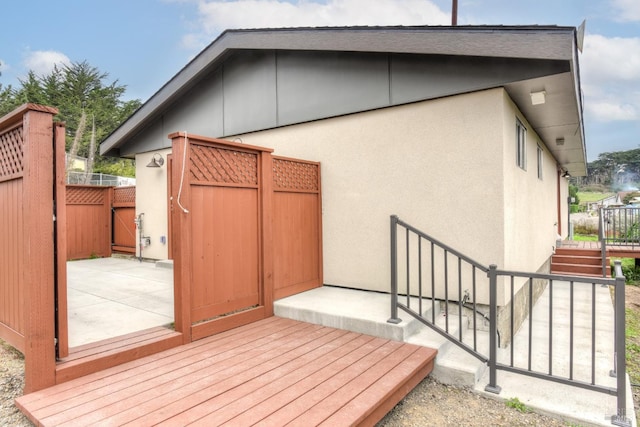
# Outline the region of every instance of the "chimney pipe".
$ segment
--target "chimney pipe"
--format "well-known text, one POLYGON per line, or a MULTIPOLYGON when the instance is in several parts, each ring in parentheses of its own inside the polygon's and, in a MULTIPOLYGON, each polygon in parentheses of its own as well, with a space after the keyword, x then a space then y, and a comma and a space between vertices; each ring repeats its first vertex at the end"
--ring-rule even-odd
POLYGON ((452 16, 451 25, 453 26, 457 26, 458 5, 458 1, 456 0, 452 0, 452 16))

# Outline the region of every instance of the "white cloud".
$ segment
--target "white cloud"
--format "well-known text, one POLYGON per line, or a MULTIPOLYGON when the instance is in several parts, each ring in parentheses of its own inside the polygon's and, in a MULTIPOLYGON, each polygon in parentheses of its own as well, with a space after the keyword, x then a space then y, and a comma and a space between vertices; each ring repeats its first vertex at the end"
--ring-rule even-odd
POLYGON ((584 75, 591 79, 599 81, 616 80, 636 81, 640 80, 640 38, 607 37, 600 35, 586 35, 585 40, 584 53, 582 57, 582 62, 584 65, 584 75))
POLYGON ((612 101, 598 101, 592 102, 588 109, 593 114, 595 119, 601 122, 620 121, 627 121, 640 119, 640 116, 638 106, 612 101))
POLYGON ((282 0, 236 0, 230 1, 216 0, 212 1, 200 0, 198 6, 200 18, 199 33, 186 35, 182 43, 189 48, 201 47, 209 42, 225 29, 236 28, 261 28, 339 26, 365 25, 369 26, 382 25, 447 25, 450 21, 450 16, 429 0, 378 0, 374 3, 370 0, 331 0, 321 3, 305 0, 293 3, 282 0))
POLYGON ((640 21, 640 1, 636 0, 612 0, 612 5, 614 9, 616 9, 617 14, 616 19, 625 22, 629 22, 640 21))
POLYGON ((55 65, 71 65, 71 60, 66 55, 60 52, 50 50, 48 51, 29 51, 25 56, 24 61, 24 65, 28 70, 33 71, 36 75, 40 76, 48 74, 52 71, 55 65))
POLYGON ((1 58, 0 59, 0 73, 3 73, 11 69, 10 65, 7 64, 6 61, 1 58))
POLYGON ((602 122, 640 120, 640 66, 640 38, 633 38, 607 37, 600 35, 586 35, 584 52, 581 58, 582 87, 585 93, 585 107, 595 120, 602 122))

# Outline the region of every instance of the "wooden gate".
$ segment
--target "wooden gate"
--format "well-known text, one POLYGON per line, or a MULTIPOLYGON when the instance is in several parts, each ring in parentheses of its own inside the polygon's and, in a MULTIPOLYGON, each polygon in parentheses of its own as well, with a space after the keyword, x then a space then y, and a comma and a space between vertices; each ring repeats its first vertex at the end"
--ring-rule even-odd
POLYGON ((171 206, 174 271, 175 325, 187 342, 272 315, 274 291, 281 297, 322 285, 321 239, 320 164, 282 158, 273 159, 270 149, 180 133, 169 135, 173 142, 171 189, 171 206))
POLYGON ((131 254, 136 254, 136 241, 135 210, 136 186, 127 186, 125 187, 117 187, 113 189, 112 222, 112 231, 113 235, 112 242, 112 251, 131 254))
POLYGON ((64 126, 52 123, 57 109, 31 104, 25 104, 0 119, 0 236, 0 319, 0 337, 21 351, 25 357, 25 393, 45 388, 55 383, 55 356, 63 357, 67 353, 66 318, 66 254, 64 242, 65 212, 64 203, 54 203, 56 198, 64 200, 64 126))

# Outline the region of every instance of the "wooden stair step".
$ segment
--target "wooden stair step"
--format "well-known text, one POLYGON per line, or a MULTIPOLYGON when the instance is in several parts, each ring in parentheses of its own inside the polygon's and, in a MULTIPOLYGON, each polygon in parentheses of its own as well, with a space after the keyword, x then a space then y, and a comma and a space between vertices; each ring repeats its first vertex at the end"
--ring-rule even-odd
MULTIPOLYGON (((552 258, 552 263, 561 264, 574 264, 597 265, 602 265, 602 259, 599 255, 598 257, 588 256, 561 255, 560 255, 555 254, 552 258)), ((609 259, 607 258, 606 262, 609 263, 609 259)))
POLYGON ((556 249, 555 255, 560 255, 584 256, 590 256, 601 257, 602 253, 600 249, 591 249, 569 248, 564 248, 560 247, 556 249))

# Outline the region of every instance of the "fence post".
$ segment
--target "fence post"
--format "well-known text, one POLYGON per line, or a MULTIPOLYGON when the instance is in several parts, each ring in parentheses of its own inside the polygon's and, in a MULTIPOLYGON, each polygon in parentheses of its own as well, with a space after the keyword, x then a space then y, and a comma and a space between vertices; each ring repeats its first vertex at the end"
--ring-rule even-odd
POLYGON ((501 393, 501 388, 497 384, 497 300, 497 266, 493 264, 489 266, 488 278, 489 276, 490 296, 490 329, 489 333, 490 337, 490 346, 489 365, 490 373, 489 384, 485 387, 485 391, 497 394, 501 393))
POLYGON ((617 259, 615 266, 616 277, 615 284, 615 353, 617 388, 617 412, 612 417, 611 421, 614 425, 631 427, 631 422, 626 416, 626 365, 625 324, 625 278, 622 273, 621 266, 621 262, 617 259))
POLYGON ((398 300, 397 267, 397 231, 398 215, 390 215, 390 243, 391 289, 391 316, 387 321, 388 323, 397 324, 401 323, 402 320, 398 317, 398 311, 397 304, 398 300))

